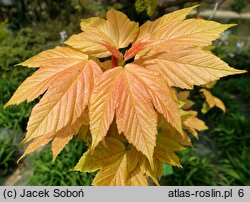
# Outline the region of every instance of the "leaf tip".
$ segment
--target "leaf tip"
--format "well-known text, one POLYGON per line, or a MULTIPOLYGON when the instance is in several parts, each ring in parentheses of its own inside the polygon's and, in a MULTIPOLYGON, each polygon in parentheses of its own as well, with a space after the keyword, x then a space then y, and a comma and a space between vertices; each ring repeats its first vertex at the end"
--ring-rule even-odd
POLYGON ((3 107, 3 109, 5 109, 9 106, 11 105, 8 101, 3 107))
POLYGON ((200 4, 196 4, 196 5, 189 7, 189 8, 193 10, 193 9, 198 7, 202 5, 200 4))
POLYGON ((230 23, 232 24, 227 24, 228 28, 238 26, 238 24, 234 23, 230 23))
POLYGON ((20 104, 16 102, 17 103, 13 102, 13 98, 12 100, 13 96, 3 107, 3 109, 6 109, 8 106, 16 104, 20 104))
POLYGON ((22 64, 25 62, 20 62, 22 63, 15 64, 14 67, 21 66, 26 66, 22 64))
POLYGON ((54 163, 58 155, 53 153, 53 155, 52 159, 53 163, 54 163))
POLYGON ((29 142, 29 138, 27 137, 25 137, 21 142, 20 144, 23 145, 29 142))
POLYGON ((19 164, 20 160, 21 160, 27 155, 23 154, 17 161, 16 163, 19 164))

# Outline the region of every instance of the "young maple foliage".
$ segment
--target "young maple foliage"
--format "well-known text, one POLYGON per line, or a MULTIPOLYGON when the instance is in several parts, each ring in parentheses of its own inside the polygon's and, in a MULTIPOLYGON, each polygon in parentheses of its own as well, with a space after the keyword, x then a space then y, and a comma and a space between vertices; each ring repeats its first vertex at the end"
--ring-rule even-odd
POLYGON ((44 94, 37 105, 33 109, 27 127, 27 133, 23 143, 31 142, 21 158, 42 146, 52 141, 53 160, 73 137, 79 133, 79 137, 87 143, 89 149, 82 157, 74 169, 78 171, 89 172, 99 171, 93 181, 93 185, 147 185, 147 178, 151 177, 157 185, 162 173, 162 163, 181 167, 178 156, 174 153, 183 149, 185 145, 192 145, 187 132, 197 137, 197 131, 208 129, 202 120, 196 118, 197 112, 188 109, 193 104, 185 98, 180 102, 187 102, 183 105, 179 105, 177 99, 180 95, 176 95, 173 88, 192 89, 194 85, 203 85, 227 75, 237 74, 245 72, 230 67, 224 62, 203 47, 211 46, 213 41, 219 37, 222 32, 235 25, 224 25, 216 22, 199 19, 185 19, 188 14, 194 7, 176 11, 165 15, 154 21, 148 21, 139 27, 138 23, 129 20, 126 15, 113 9, 107 12, 106 19, 95 17, 81 20, 81 26, 82 32, 72 36, 65 42, 66 46, 59 46, 53 49, 45 51, 19 64, 31 68, 38 67, 37 71, 23 82, 6 105, 18 104, 24 101, 32 101, 40 95, 44 94), (126 48, 125 54, 120 50, 126 48))

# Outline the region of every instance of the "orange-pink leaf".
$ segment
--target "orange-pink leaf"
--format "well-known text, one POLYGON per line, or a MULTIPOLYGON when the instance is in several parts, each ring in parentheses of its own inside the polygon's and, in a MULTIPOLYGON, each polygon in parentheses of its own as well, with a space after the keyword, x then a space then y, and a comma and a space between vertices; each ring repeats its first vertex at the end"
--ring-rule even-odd
POLYGON ((138 59, 137 63, 141 65, 150 70, 159 72, 168 82, 170 86, 191 89, 195 85, 202 85, 210 82, 211 81, 217 80, 221 77, 234 74, 241 74, 247 71, 242 70, 238 70, 230 67, 224 62, 222 60, 211 53, 197 48, 189 49, 182 49, 181 46, 176 46, 170 43, 171 44, 164 44, 167 46, 159 47, 157 49, 153 49, 147 52, 143 57, 138 59))
POLYGON ((77 134, 82 126, 84 121, 84 118, 85 114, 84 114, 78 119, 77 119, 75 123, 70 124, 58 131, 55 135, 55 137, 52 142, 52 148, 53 160, 55 160, 57 156, 69 142, 73 137, 73 136, 77 134))
POLYGON ((157 116, 154 107, 161 113, 162 113, 167 121, 180 132, 182 132, 181 125, 181 121, 177 104, 171 91, 167 84, 158 73, 153 72, 136 65, 129 64, 124 67, 125 68, 119 67, 106 71, 100 78, 93 91, 90 103, 90 128, 93 140, 92 145, 93 148, 105 137, 114 117, 116 114, 116 121, 119 133, 123 133, 129 143, 133 144, 137 149, 147 156, 151 164, 154 151, 157 131, 157 116))
POLYGON ((130 49, 126 50, 124 57, 125 62, 126 61, 132 58, 139 52, 149 45, 152 42, 147 41, 148 37, 149 39, 149 35, 150 34, 144 36, 144 37, 132 44, 132 47, 130 49))
POLYGON ((75 48, 81 49, 85 53, 98 57, 105 57, 109 56, 114 53, 114 48, 118 49, 121 48, 127 47, 130 43, 134 41, 137 36, 139 30, 138 23, 133 22, 129 20, 127 16, 121 12, 112 9, 108 11, 106 16, 107 20, 99 18, 92 18, 85 20, 81 21, 81 26, 84 32, 76 35, 71 36, 65 43, 75 48), (109 51, 112 50, 112 53, 109 51), (109 46, 106 45, 109 44, 109 46), (112 47, 112 49, 109 48, 112 47))
POLYGON ((79 64, 80 65, 85 63, 88 57, 88 56, 80 51, 67 47, 61 47, 59 46, 54 49, 44 51, 33 57, 19 64, 20 65, 31 67, 41 67, 33 75, 29 77, 22 83, 9 101, 5 106, 6 107, 13 104, 18 104, 26 100, 28 101, 32 101, 47 90, 52 84, 55 80, 63 78, 64 72, 71 67, 79 64))
POLYGON ((35 137, 36 137, 53 132, 55 133, 64 127, 69 124, 73 124, 83 113, 89 101, 90 94, 94 84, 94 80, 100 75, 101 71, 98 65, 94 61, 85 62, 79 63, 61 72, 61 73, 51 84, 49 88, 43 97, 37 105, 33 108, 28 124, 26 137, 23 142, 26 142, 35 137))
POLYGON ((157 115, 154 109, 149 95, 146 87, 140 79, 132 70, 128 65, 124 69, 119 81, 120 83, 119 93, 118 100, 118 105, 116 111, 116 121, 119 133, 123 133, 127 139, 129 143, 133 144, 137 149, 137 150, 142 152, 149 159, 150 163, 153 163, 152 160, 155 144, 157 131, 157 115))
POLYGON ((104 73, 100 78, 96 84, 92 93, 90 100, 89 112, 90 122, 90 129, 92 136, 92 148, 95 148, 101 140, 105 137, 112 122, 114 117, 117 100, 118 86, 117 81, 119 78, 122 71, 123 70, 119 67, 108 70, 104 73))
POLYGON ((159 73, 152 71, 150 71, 139 66, 134 64, 128 64, 126 67, 132 72, 142 81, 142 85, 145 86, 147 91, 154 106, 159 113, 163 114, 164 117, 168 123, 169 123, 175 128, 182 134, 183 133, 182 129, 181 120, 177 103, 177 101, 174 94, 172 90, 168 85, 166 81, 163 79, 159 73))

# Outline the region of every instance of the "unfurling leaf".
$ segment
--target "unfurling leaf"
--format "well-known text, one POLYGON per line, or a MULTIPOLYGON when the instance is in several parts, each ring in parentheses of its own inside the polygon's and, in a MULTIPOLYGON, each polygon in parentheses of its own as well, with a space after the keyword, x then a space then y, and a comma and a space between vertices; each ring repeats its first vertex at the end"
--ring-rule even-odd
POLYGON ((205 98, 205 101, 207 101, 203 104, 202 113, 207 113, 207 111, 215 106, 221 109, 224 113, 226 112, 226 108, 223 102, 218 98, 212 95, 211 92, 205 89, 201 89, 200 91, 202 92, 205 98))
POLYGON ((197 112, 195 111, 190 111, 192 110, 184 112, 186 113, 184 117, 183 115, 183 128, 187 130, 189 132, 194 136, 197 138, 198 138, 198 132, 196 131, 203 131, 208 129, 208 128, 203 121, 196 117, 197 116, 197 112))
POLYGON ((112 10, 108 11, 106 16, 107 20, 99 18, 92 18, 85 20, 81 20, 81 27, 83 31, 82 33, 73 36, 68 39, 65 43, 75 48, 79 49, 88 54, 98 57, 106 57, 112 55, 111 51, 103 44, 106 44, 116 49, 127 47, 130 43, 134 41, 137 36, 139 29, 137 23, 130 21, 126 15, 118 11, 112 10))
POLYGON ((186 110, 191 108, 195 103, 192 101, 188 99, 189 95, 190 95, 190 91, 182 91, 178 93, 177 92, 177 97, 178 101, 182 103, 181 108, 181 109, 186 110))

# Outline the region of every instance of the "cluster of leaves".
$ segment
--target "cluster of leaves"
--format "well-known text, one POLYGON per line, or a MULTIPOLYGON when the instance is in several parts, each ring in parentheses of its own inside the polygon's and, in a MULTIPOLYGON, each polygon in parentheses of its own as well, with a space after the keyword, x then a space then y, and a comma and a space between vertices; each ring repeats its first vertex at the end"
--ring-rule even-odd
POLYGON ((197 131, 207 128, 204 123, 196 117, 197 112, 189 110, 185 104, 178 105, 177 99, 173 87, 192 89, 194 85, 203 85, 227 75, 237 74, 246 72, 232 68, 203 47, 211 45, 212 41, 218 38, 223 31, 235 25, 224 25, 215 22, 198 19, 185 19, 187 15, 194 7, 190 7, 168 14, 154 21, 149 21, 139 27, 138 23, 131 21, 122 13, 112 9, 107 12, 106 19, 95 17, 81 20, 82 33, 71 36, 65 43, 69 46, 59 46, 54 49, 45 51, 27 60, 19 65, 39 68, 33 75, 24 81, 6 105, 18 104, 26 100, 30 102, 45 92, 39 103, 33 109, 27 127, 27 133, 23 143, 33 140, 24 153, 23 157, 51 141, 52 145, 53 159, 57 156, 74 135, 80 131, 80 136, 87 144, 89 148, 84 154, 74 169, 85 172, 98 172, 93 182, 94 185, 147 185, 147 178, 151 177, 157 185, 162 173, 162 163, 180 167, 179 159, 175 152, 183 149, 185 145, 192 145, 187 132, 197 137, 197 131))

